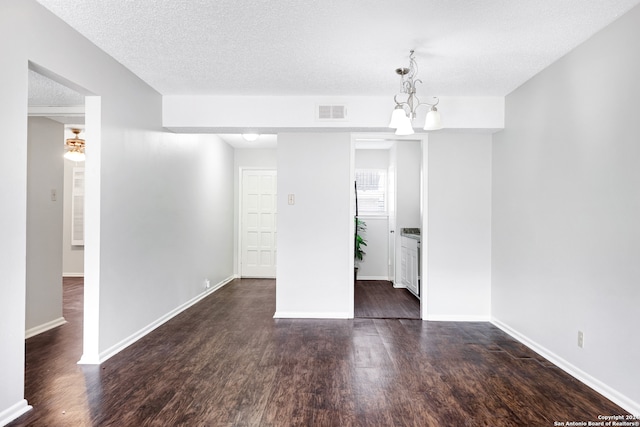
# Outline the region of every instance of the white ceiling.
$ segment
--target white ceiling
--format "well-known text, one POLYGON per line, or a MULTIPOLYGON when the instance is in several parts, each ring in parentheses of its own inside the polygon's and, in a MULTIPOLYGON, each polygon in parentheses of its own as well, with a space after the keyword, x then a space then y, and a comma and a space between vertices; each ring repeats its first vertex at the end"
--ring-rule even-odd
MULTIPOLYGON (((37 0, 163 95, 188 94, 261 95, 393 95, 400 87, 395 68, 408 66, 408 52, 414 48, 420 71, 418 77, 424 81, 421 94, 439 96, 504 96, 636 5, 640 0, 385 0, 37 0)), ((30 77, 30 105, 78 105, 78 94, 32 73, 30 77)), ((237 135, 219 135, 234 147, 271 147, 276 145, 276 135, 267 135, 250 144, 237 135)))
POLYGON ((29 70, 29 87, 28 104, 31 106, 84 106, 85 96, 32 70, 29 70))
POLYGON ((64 124, 75 125, 75 126, 84 124, 84 110, 85 96, 32 70, 29 70, 28 78, 29 82, 28 93, 28 97, 29 115, 46 117, 64 124))
POLYGON ((505 95, 637 4, 640 0, 411 0, 402 1, 353 0, 37 0, 163 94, 316 95, 391 95, 400 87, 394 69, 406 65, 409 50, 414 48, 424 83, 423 92, 440 96, 501 96, 505 95))

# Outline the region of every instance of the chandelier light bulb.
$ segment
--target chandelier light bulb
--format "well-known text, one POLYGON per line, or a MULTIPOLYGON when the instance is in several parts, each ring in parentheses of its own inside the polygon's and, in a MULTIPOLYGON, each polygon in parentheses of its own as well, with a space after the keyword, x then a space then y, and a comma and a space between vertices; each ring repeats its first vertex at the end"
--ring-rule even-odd
POLYGON ((405 110, 403 109, 401 105, 397 105, 393 111, 392 113, 390 122, 388 127, 393 129, 397 129, 402 121, 403 119, 407 117, 406 114, 405 110))
POLYGON ((414 134, 414 130, 412 126, 411 120, 405 115, 403 119, 402 118, 396 130, 395 134, 398 135, 410 135, 414 134))
POLYGON ((424 130, 437 130, 442 129, 442 125, 440 113, 434 105, 427 114, 425 122, 424 130))
POLYGON ((68 160, 76 162, 81 162, 85 161, 85 155, 82 151, 75 149, 71 149, 64 154, 64 158, 68 159, 68 160))

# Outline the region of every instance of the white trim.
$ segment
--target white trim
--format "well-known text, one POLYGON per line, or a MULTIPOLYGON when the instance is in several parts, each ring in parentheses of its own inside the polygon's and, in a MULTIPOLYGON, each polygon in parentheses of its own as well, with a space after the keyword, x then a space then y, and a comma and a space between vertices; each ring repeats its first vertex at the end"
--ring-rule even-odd
POLYGON ((77 105, 73 106, 28 106, 28 116, 35 117, 33 116, 54 117, 85 117, 85 105, 77 105))
POLYGON ((387 276, 361 276, 363 277, 358 276, 357 280, 369 281, 390 281, 389 277, 387 276))
POLYGON ((84 277, 84 272, 63 272, 62 276, 65 277, 77 278, 78 277, 84 277))
POLYGON ((25 331, 25 340, 39 334, 47 331, 67 323, 63 316, 58 318, 50 321, 34 327, 29 329, 25 331))
POLYGON ((429 238, 430 234, 429 221, 429 172, 428 167, 429 163, 428 159, 429 155, 428 144, 428 134, 420 136, 421 146, 421 153, 422 157, 421 162, 420 173, 421 177, 420 188, 421 226, 422 234, 420 249, 419 287, 420 303, 420 319, 427 320, 430 318, 429 313, 428 296, 430 288, 429 284, 430 280, 429 267, 429 238))
POLYGON ((85 243, 83 268, 85 273, 83 290, 84 298, 83 309, 82 354, 81 360, 99 363, 100 321, 100 299, 101 255, 101 187, 102 102, 100 96, 85 96, 85 103, 86 114, 85 119, 85 138, 91 142, 86 148, 85 173, 85 219, 84 237, 85 243))
POLYGON ((32 406, 28 405, 26 398, 22 400, 11 406, 5 410, 0 413, 0 426, 4 426, 13 421, 25 413, 32 409, 32 406))
POLYGON ((491 321, 490 316, 486 315, 429 315, 426 320, 431 321, 457 322, 487 322, 491 321))
POLYGON ((276 312, 272 318, 293 319, 350 319, 354 316, 346 312, 276 312))
POLYGON ((512 337, 542 356, 567 373, 618 405, 636 416, 640 416, 640 402, 636 402, 587 373, 561 357, 520 333, 494 317, 492 317, 491 323, 512 337))
MULTIPOLYGON (((237 249, 236 254, 237 256, 235 270, 236 268, 236 277, 249 278, 261 278, 263 277, 243 276, 242 273, 242 267, 243 255, 242 246, 243 224, 243 206, 242 202, 243 196, 243 189, 244 181, 243 176, 245 171, 273 171, 276 175, 276 184, 277 182, 277 176, 278 170, 276 166, 275 168, 256 166, 238 166, 238 189, 237 193, 238 201, 237 205, 238 209, 236 218, 238 227, 236 227, 237 237, 237 249)), ((276 188, 276 212, 277 210, 277 186, 276 188)), ((272 277, 266 277, 275 279, 276 276, 272 277)))
POLYGON ((99 355, 97 356, 82 354, 81 359, 76 363, 79 365, 98 365, 102 363, 102 362, 99 355))
POLYGON ((97 360, 83 357, 77 364, 100 364, 107 360, 111 357, 137 341, 174 317, 191 307, 212 293, 216 291, 232 281, 236 275, 232 275, 201 293, 195 297, 172 310, 138 331, 102 352, 99 353, 97 360))

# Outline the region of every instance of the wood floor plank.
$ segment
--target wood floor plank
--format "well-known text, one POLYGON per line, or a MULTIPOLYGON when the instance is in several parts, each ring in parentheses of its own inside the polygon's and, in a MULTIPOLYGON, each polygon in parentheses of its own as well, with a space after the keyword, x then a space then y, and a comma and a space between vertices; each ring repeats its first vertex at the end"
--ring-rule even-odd
POLYGON ((359 280, 355 282, 354 295, 354 314, 356 318, 395 318, 420 319, 420 303, 418 299, 406 289, 400 288, 394 288, 392 283, 388 281, 378 280, 359 280))
POLYGON ((64 280, 66 324, 27 340, 26 375, 26 397, 34 409, 9 426, 288 426, 545 426, 557 421, 577 420, 596 421, 599 414, 626 414, 623 410, 488 323, 427 322, 404 318, 360 318, 345 320, 272 319, 275 308, 275 282, 271 280, 236 280, 176 317, 99 366, 79 366, 82 324, 82 280, 64 280))

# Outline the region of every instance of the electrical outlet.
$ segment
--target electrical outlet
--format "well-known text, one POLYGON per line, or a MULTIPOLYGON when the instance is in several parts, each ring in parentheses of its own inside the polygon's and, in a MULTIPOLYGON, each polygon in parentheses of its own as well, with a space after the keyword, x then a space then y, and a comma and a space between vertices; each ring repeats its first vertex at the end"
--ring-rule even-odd
POLYGON ((583 348, 584 346, 584 334, 582 331, 578 331, 578 347, 583 348))
POLYGON ((210 281, 209 279, 205 279, 205 287, 206 289, 210 288, 210 281))

